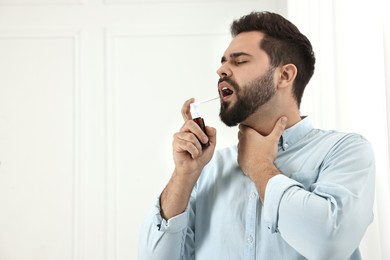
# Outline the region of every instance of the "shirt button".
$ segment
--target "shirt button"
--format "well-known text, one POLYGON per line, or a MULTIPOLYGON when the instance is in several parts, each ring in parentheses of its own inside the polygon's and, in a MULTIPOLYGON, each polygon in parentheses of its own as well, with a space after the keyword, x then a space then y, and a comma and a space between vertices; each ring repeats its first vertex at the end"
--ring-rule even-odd
POLYGON ((286 143, 283 144, 283 149, 286 150, 287 150, 287 149, 289 145, 286 143))
POLYGON ((248 235, 246 239, 247 241, 247 243, 252 243, 253 241, 253 237, 250 235, 248 235))
POLYGON ((250 196, 251 199, 255 199, 257 196, 255 192, 252 192, 250 196))

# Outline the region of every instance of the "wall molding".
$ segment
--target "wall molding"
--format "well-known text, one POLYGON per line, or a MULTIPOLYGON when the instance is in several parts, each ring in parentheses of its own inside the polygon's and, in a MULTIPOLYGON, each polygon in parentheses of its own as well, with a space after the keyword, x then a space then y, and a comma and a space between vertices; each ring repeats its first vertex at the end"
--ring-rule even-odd
POLYGON ((7 30, 0 30, 0 41, 9 40, 35 40, 50 39, 59 40, 64 39, 72 41, 73 49, 73 73, 74 77, 73 81, 73 99, 74 103, 73 108, 73 145, 73 163, 72 182, 73 184, 71 192, 72 200, 72 239, 71 243, 72 247, 72 260, 78 260, 82 259, 81 257, 83 230, 82 216, 84 185, 84 173, 80 164, 82 153, 80 144, 81 136, 81 128, 80 111, 81 107, 80 88, 81 88, 80 73, 81 62, 80 57, 80 31, 54 33, 43 31, 39 32, 37 31, 33 32, 29 31, 24 33, 21 31, 13 31, 13 33, 7 30))

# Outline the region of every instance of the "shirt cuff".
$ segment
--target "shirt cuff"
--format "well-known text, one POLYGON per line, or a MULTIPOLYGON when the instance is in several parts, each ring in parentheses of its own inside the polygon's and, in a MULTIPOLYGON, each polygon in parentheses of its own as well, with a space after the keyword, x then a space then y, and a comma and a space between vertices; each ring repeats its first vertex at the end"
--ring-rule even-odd
POLYGON ((302 184, 282 174, 278 174, 270 179, 267 184, 265 192, 264 205, 263 207, 264 211, 264 220, 268 229, 273 233, 278 232, 278 218, 279 206, 282 198, 285 192, 290 188, 294 186, 298 186, 303 188, 302 184))
POLYGON ((188 221, 188 209, 187 209, 182 213, 167 220, 163 219, 161 215, 160 198, 157 198, 154 209, 154 223, 157 229, 162 232, 173 233, 181 232, 182 231, 187 227, 188 221))

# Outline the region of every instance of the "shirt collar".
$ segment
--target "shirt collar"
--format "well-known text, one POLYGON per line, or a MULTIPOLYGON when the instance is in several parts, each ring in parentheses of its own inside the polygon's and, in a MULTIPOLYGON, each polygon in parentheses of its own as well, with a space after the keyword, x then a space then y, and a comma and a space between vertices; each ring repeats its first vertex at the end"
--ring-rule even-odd
POLYGON ((279 143, 279 147, 280 147, 284 150, 286 150, 293 145, 303 138, 303 137, 313 129, 312 123, 308 117, 303 117, 301 121, 289 128, 284 131, 280 139, 279 143))

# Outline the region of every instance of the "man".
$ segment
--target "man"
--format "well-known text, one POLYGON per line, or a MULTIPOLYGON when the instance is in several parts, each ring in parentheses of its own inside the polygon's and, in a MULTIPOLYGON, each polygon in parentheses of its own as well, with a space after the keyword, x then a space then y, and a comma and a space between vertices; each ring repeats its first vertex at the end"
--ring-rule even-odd
POLYGON ((370 144, 360 135, 314 129, 308 118, 301 117, 299 111, 302 94, 314 71, 315 58, 309 40, 291 23, 279 15, 266 12, 254 12, 233 22, 231 29, 233 39, 223 55, 221 66, 217 72, 220 77, 218 86, 221 102, 220 118, 228 127, 239 124, 238 145, 214 152, 216 141, 216 129, 206 126, 207 135, 192 121, 189 106, 195 100, 191 99, 184 103, 182 112, 185 122, 179 132, 174 135, 173 145, 174 171, 170 180, 145 222, 140 239, 140 259, 263 259, 267 260, 282 259, 361 259, 358 246, 373 217, 372 211, 374 196, 374 158, 370 144), (202 149, 201 143, 207 143, 211 146, 202 149))

